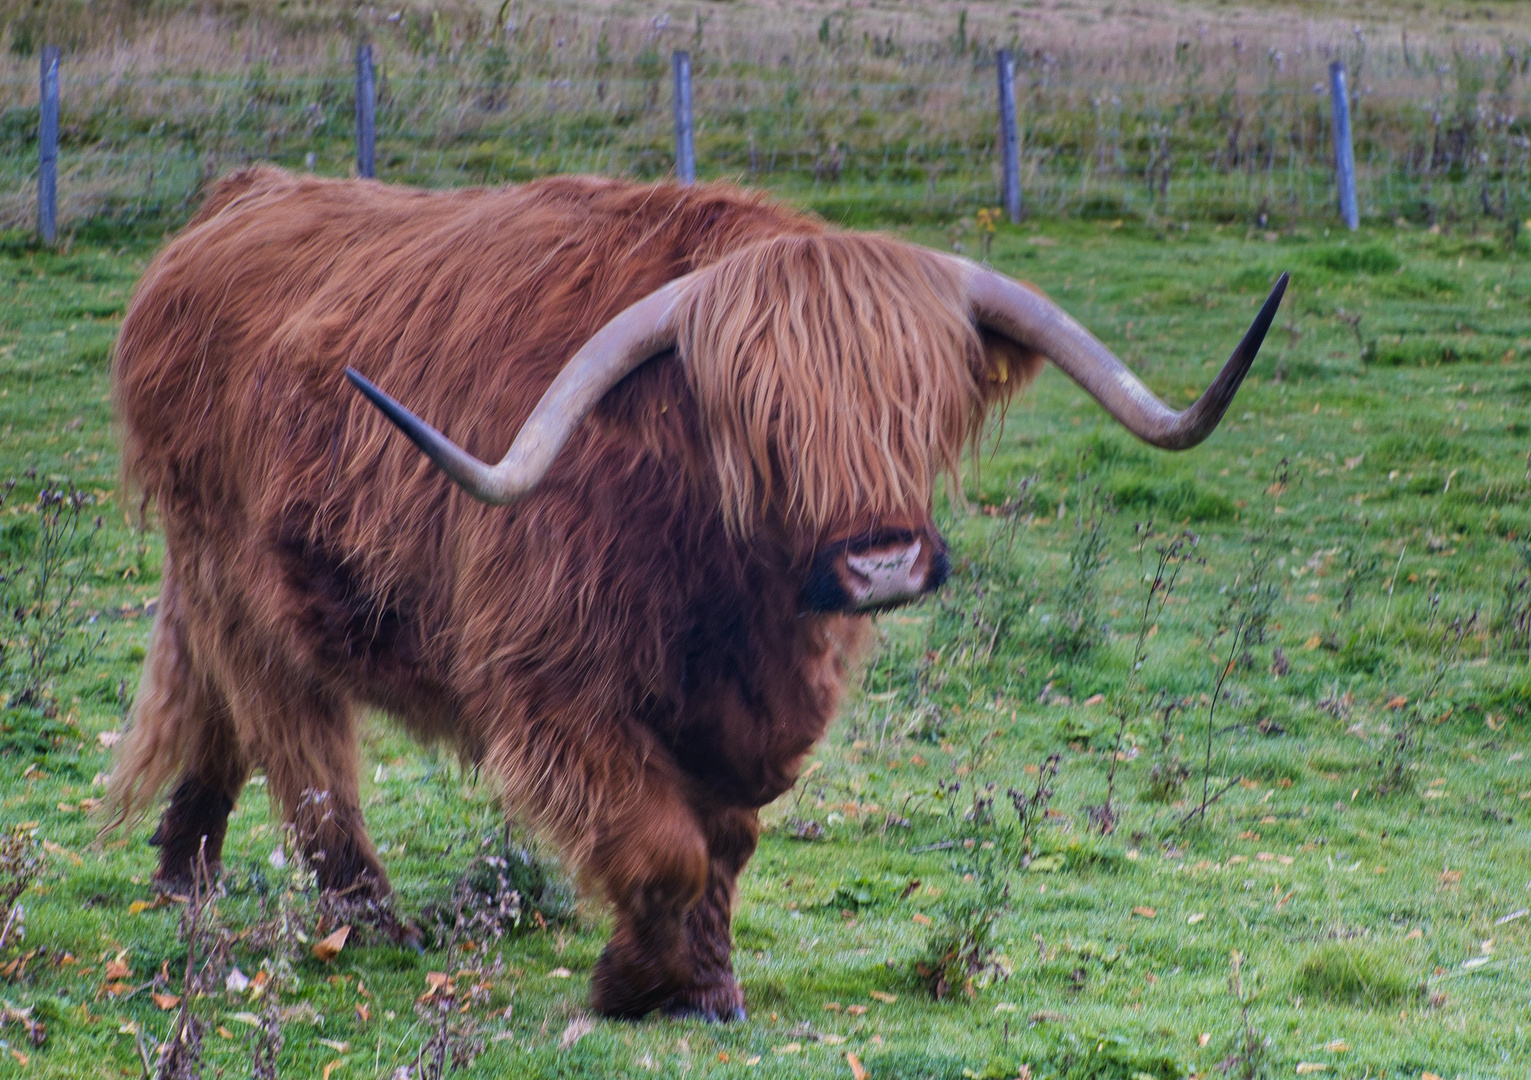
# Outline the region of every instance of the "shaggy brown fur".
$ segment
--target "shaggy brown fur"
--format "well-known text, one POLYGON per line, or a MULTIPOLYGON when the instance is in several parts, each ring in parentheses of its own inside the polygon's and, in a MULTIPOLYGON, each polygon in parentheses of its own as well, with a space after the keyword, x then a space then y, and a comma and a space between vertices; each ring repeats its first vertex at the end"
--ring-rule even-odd
POLYGON ((360 819, 355 718, 366 705, 391 713, 421 739, 448 741, 498 779, 507 807, 543 828, 616 906, 616 931, 594 975, 594 1006, 608 1014, 634 1016, 660 1006, 727 1018, 743 1006, 728 960, 735 880, 756 846, 758 808, 786 791, 831 717, 868 632, 864 617, 802 613, 799 596, 816 551, 888 529, 939 540, 929 519, 933 485, 981 428, 987 408, 1036 373, 1039 358, 978 336, 951 268, 918 249, 881 237, 838 232, 724 184, 686 188, 564 177, 508 189, 427 192, 250 169, 228 178, 144 275, 123 327, 113 368, 127 476, 159 508, 168 551, 153 647, 111 785, 122 819, 144 812, 167 784, 178 781, 156 835, 164 884, 183 883, 202 835, 217 858, 228 812, 252 769, 261 768, 330 888, 388 889, 360 819), (565 360, 612 315, 669 281, 707 264, 719 271, 689 297, 676 350, 629 375, 577 430, 540 487, 512 508, 482 506, 454 487, 341 378, 351 363, 481 458, 497 459, 565 360))

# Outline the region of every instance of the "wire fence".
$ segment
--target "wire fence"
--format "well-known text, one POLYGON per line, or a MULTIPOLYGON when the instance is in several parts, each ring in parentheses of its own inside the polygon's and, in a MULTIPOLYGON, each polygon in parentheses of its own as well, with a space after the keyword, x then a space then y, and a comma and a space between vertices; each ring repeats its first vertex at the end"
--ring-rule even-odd
MULTIPOLYGON (((1238 221, 1260 229, 1303 218, 1338 223, 1328 62, 1349 61, 1357 211, 1362 220, 1490 217, 1514 230, 1527 214, 1531 185, 1531 46, 1430 57, 1397 50, 1313 49, 1299 62, 1272 48, 1263 54, 1236 42, 1222 52, 1176 48, 1172 57, 1092 77, 1087 62, 1034 49, 1014 51, 1018 179, 1027 213, 1045 216, 1238 221)), ((1004 149, 996 97, 995 49, 879 56, 871 40, 850 60, 832 50, 771 65, 696 52, 691 133, 698 179, 733 179, 767 188, 836 220, 947 223, 1002 201, 1004 149)), ((258 159, 333 176, 357 172, 356 78, 345 53, 320 60, 251 58, 230 70, 126 65, 107 70, 65 62, 60 66, 59 228, 67 230, 183 218, 212 177, 258 159)), ((376 50, 374 168, 381 179, 432 186, 518 182, 553 173, 586 172, 651 180, 675 175, 676 145, 669 57, 653 46, 621 60, 596 39, 556 64, 502 41, 441 54, 376 50)), ((25 228, 37 220, 37 78, 0 70, 0 227, 25 228)))

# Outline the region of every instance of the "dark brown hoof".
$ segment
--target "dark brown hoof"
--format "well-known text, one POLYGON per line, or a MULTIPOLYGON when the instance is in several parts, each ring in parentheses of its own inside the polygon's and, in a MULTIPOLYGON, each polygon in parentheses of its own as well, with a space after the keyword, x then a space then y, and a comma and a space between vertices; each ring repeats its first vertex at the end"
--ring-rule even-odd
POLYGON ((743 1022, 747 1018, 742 992, 734 980, 729 976, 725 981, 690 987, 674 995, 664 1006, 664 1014, 674 1019, 698 1019, 711 1023, 743 1022))

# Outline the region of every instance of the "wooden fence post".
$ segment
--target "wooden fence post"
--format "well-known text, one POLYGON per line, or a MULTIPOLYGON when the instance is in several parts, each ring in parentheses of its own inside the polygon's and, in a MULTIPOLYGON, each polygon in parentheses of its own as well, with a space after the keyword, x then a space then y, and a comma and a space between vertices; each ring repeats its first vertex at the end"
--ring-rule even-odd
POLYGON ((1357 230, 1359 222, 1355 186, 1355 170, 1350 118, 1350 106, 1345 65, 1340 61, 1333 61, 1329 68, 1336 176, 1341 217, 1349 230, 1357 230))
POLYGON ((375 161, 375 75, 370 44, 362 44, 357 47, 356 60, 356 88, 357 172, 360 177, 374 178, 376 174, 375 161))
POLYGON ((54 244, 57 233, 57 172, 59 121, 59 71, 60 51, 57 47, 47 46, 42 49, 40 72, 39 172, 38 183, 38 232, 45 243, 54 244))
POLYGON ((676 171, 678 182, 684 185, 695 183, 696 170, 693 137, 691 65, 689 52, 677 49, 672 56, 674 79, 674 112, 676 147, 676 171))
POLYGON ((1014 59, 1010 50, 999 50, 997 60, 1000 135, 1003 164, 1002 199, 1008 219, 1013 223, 1020 223, 1023 211, 1019 172, 1019 142, 1014 87, 1014 59))

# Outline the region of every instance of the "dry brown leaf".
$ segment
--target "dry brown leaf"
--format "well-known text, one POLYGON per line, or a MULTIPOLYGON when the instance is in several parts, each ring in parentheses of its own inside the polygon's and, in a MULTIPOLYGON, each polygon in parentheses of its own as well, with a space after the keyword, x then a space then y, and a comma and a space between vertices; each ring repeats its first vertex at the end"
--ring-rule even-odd
POLYGON ((548 978, 571 978, 573 973, 570 969, 563 967, 559 967, 552 970, 548 973, 548 978))
POLYGON ((125 952, 119 952, 115 958, 107 962, 103 974, 104 980, 111 981, 125 979, 132 977, 132 971, 125 958, 125 952))
POLYGON ((573 1047, 577 1042, 595 1029, 595 1022, 591 1017, 582 1014, 573 1018, 569 1023, 562 1034, 559 1047, 560 1051, 566 1051, 573 1047))
POLYGON ((854 1052, 846 1052, 846 1062, 851 1069, 853 1080, 868 1080, 869 1074, 857 1056, 854 1052))
POLYGON ((331 962, 340 954, 346 942, 351 929, 350 925, 343 925, 313 945, 311 951, 314 956, 324 962, 331 962))
POLYGON ((1429 1071, 1421 1072, 1420 1080, 1443 1080, 1439 1075, 1429 1071))
POLYGON ((325 1065, 322 1072, 322 1080, 330 1080, 332 1071, 344 1064, 343 1059, 335 1059, 325 1065))
POLYGON ((1324 1063, 1300 1062, 1296 1068, 1297 1075, 1303 1075, 1324 1072, 1329 1068, 1328 1064, 1324 1063))
POLYGON ((897 996, 893 994, 882 991, 873 990, 869 992, 869 996, 883 1003, 891 1004, 897 1002, 897 996))
POLYGON ((10 1052, 12 1056, 22 1067, 26 1067, 29 1062, 29 1056, 21 1051, 12 1048, 10 1052))
POLYGON ((774 1052, 778 1055, 794 1055, 800 1052, 802 1048, 801 1043, 793 1042, 773 1048, 774 1052))
POLYGON ((1459 883, 1463 875, 1462 871, 1443 870, 1439 879, 1442 885, 1459 883))
POLYGON ((1137 906, 1132 909, 1131 915, 1147 919, 1154 919, 1157 915, 1156 909, 1144 906, 1137 906))
POLYGON ((932 918, 922 913, 917 913, 912 916, 912 921, 923 926, 928 926, 932 925, 932 918))
POLYGON ((364 1023, 370 1020, 370 1009, 365 1003, 358 1003, 355 1007, 355 1014, 358 1020, 364 1023))
POLYGON ((843 1006, 838 1002, 831 1001, 824 1004, 823 1008, 825 1011, 840 1012, 843 1006))
POLYGON ((169 1011, 179 1006, 181 999, 179 995, 164 993, 151 992, 150 996, 157 1007, 164 1011, 169 1011))
POLYGON ((1211 1037, 1210 1033, 1201 1033, 1198 1037, 1197 1041, 1199 1047, 1205 1047, 1209 1044, 1211 1037))
POLYGON ((848 1006, 845 1010, 847 1014, 857 1016, 865 1015, 868 1010, 868 1006, 857 1004, 848 1006))
POLYGON ((1389 710, 1395 710, 1401 708, 1409 702, 1408 696, 1399 695, 1391 698, 1386 703, 1385 708, 1389 710))

